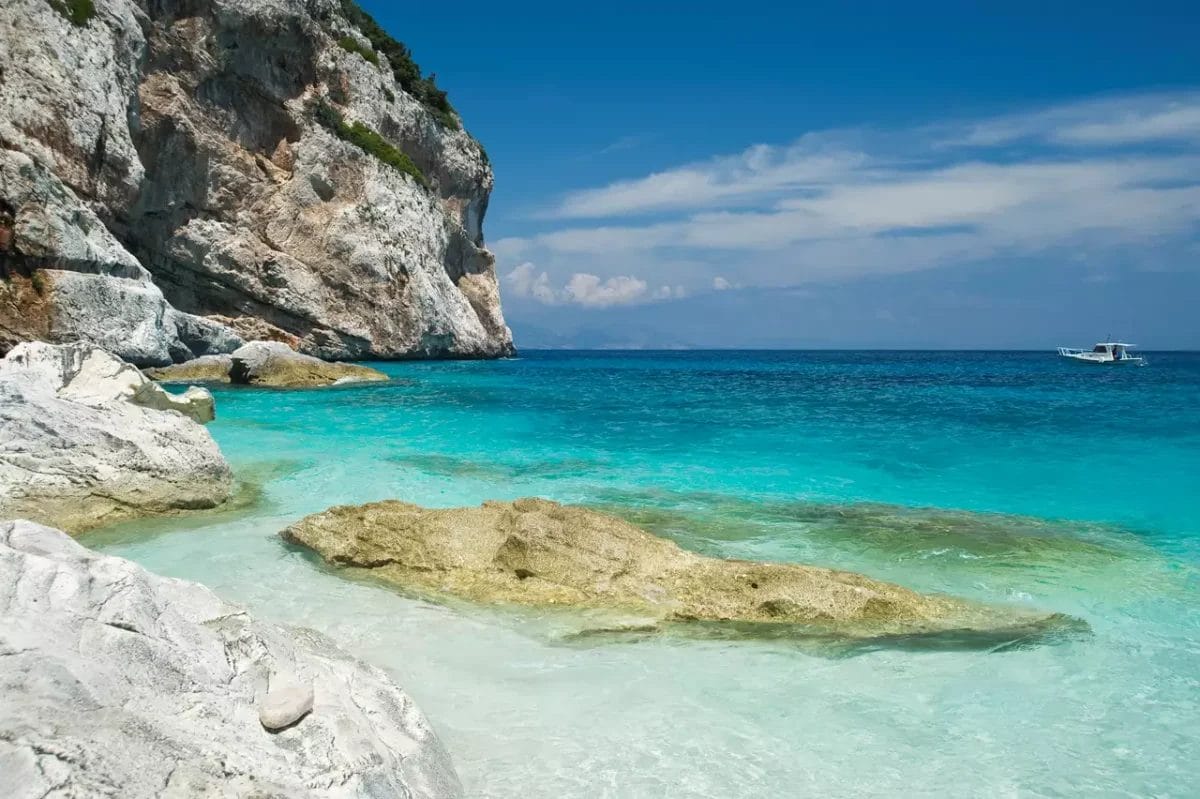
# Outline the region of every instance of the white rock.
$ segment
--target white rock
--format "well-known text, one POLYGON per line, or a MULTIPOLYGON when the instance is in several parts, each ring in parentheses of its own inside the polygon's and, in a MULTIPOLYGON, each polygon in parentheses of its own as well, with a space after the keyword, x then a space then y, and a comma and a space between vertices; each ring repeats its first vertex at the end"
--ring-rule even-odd
POLYGON ((288 727, 296 723, 312 710, 314 703, 314 689, 311 683, 298 684, 293 682, 287 682, 277 685, 273 682, 272 686, 259 707, 259 719, 264 728, 274 731, 288 727))
POLYGON ((148 380, 135 368, 101 350, 86 345, 53 345, 36 342, 17 345, 0 363, 0 517, 29 517, 77 532, 125 517, 176 510, 215 507, 230 496, 232 473, 212 438, 197 420, 212 418, 212 395, 200 388, 176 398, 148 380))
POLYGON ((403 797, 407 799, 453 799, 462 793, 449 757, 419 709, 383 672, 353 659, 317 633, 261 623, 197 584, 154 576, 131 562, 90 552, 60 532, 28 522, 0 522, 0 722, 0 796, 11 799, 51 796, 96 797, 403 797), (313 713, 301 723, 272 735, 261 727, 256 700, 269 674, 286 673, 322 687, 313 713))

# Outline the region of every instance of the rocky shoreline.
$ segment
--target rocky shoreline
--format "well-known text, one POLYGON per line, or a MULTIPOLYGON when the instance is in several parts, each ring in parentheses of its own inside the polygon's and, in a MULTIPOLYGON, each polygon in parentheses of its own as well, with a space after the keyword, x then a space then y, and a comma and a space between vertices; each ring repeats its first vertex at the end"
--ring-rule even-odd
POLYGON ((29 799, 50 795, 132 797, 248 796, 455 799, 463 794, 449 756, 415 703, 380 670, 352 658, 316 632, 262 623, 197 584, 155 576, 127 561, 94 553, 59 531, 29 522, 0 522, 0 691, 0 794, 11 799, 29 799))

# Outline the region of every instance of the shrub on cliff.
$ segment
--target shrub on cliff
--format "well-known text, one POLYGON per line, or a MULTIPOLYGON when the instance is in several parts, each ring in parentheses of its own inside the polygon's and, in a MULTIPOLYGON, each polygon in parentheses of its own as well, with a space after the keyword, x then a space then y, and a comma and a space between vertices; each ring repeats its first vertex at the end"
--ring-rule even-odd
POLYGON ((436 86, 436 75, 423 76, 409 49, 389 34, 370 15, 360 8, 354 0, 341 0, 342 15, 367 38, 375 52, 386 55, 396 81, 405 91, 420 101, 444 127, 455 130, 460 129, 460 123, 445 92, 436 86))
POLYGON ((374 65, 379 65, 379 58, 375 51, 368 47, 364 47, 358 40, 351 36, 340 37, 338 41, 339 46, 346 51, 360 55, 366 60, 374 65))
POLYGON ((326 101, 319 101, 313 112, 314 119, 341 139, 354 145, 383 163, 411 176, 422 186, 427 188, 429 184, 423 173, 407 154, 395 147, 374 130, 358 121, 347 123, 341 113, 326 101))
POLYGON ((51 6, 77 27, 84 27, 95 15, 94 0, 48 0, 51 6))

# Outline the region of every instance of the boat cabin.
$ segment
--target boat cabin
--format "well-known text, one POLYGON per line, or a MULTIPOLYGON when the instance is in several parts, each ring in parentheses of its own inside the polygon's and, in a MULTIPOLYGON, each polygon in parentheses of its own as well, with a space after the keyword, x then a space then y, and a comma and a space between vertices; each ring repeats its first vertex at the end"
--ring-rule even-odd
POLYGON ((1103 354, 1107 355, 1113 360, 1119 360, 1126 357, 1126 350, 1128 345, 1121 343, 1097 343, 1093 349, 1093 353, 1103 354))

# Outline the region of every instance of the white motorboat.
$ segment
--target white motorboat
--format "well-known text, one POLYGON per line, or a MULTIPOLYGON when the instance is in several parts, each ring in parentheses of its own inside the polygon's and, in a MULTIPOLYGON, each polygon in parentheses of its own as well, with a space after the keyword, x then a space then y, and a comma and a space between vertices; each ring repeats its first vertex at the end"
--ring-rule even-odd
POLYGON ((1144 357, 1133 355, 1128 351, 1136 345, 1119 342, 1104 342, 1095 344, 1091 350, 1076 349, 1063 347, 1058 347, 1058 354, 1062 357, 1085 363, 1108 365, 1145 365, 1144 357))

